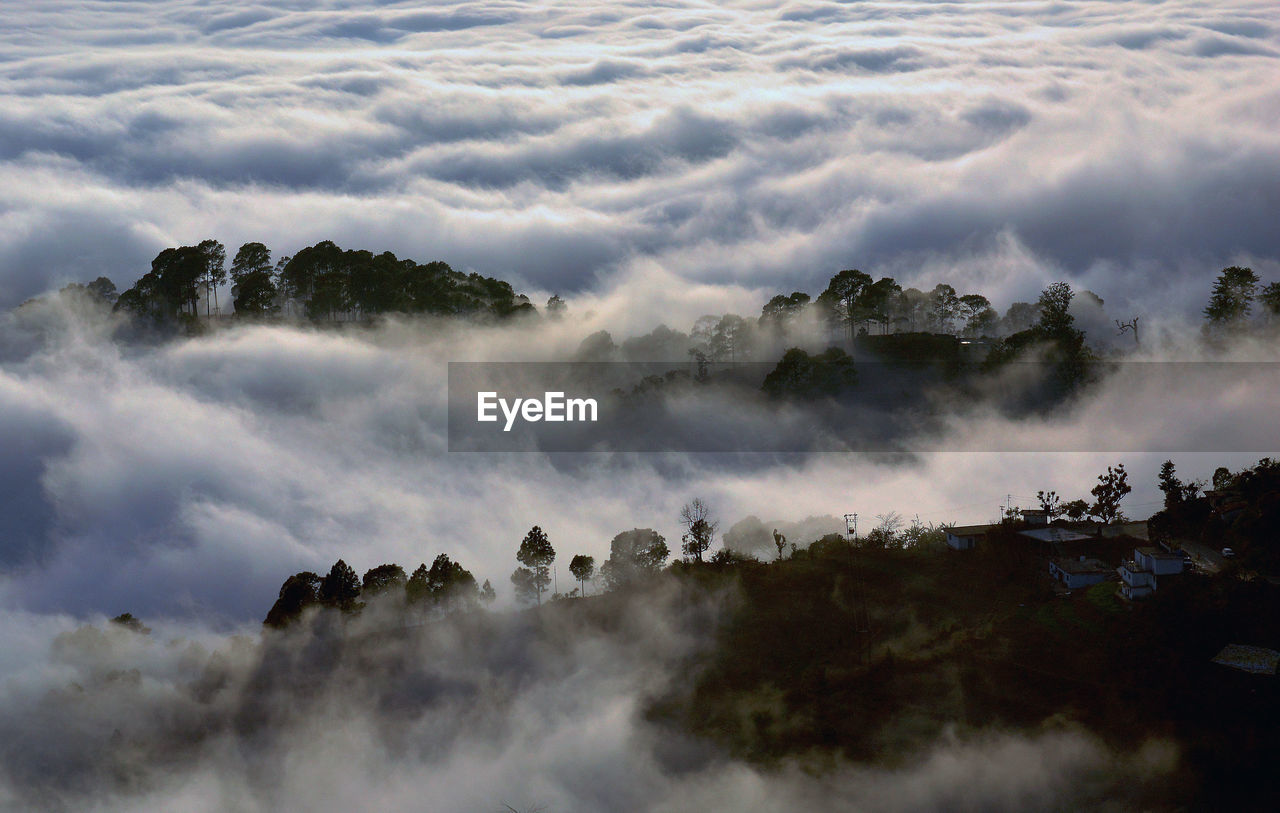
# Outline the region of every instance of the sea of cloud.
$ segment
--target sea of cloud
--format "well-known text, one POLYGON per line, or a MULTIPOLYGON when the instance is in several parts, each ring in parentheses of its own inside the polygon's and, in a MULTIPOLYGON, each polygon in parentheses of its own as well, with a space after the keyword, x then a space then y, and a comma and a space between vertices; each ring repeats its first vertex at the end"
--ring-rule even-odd
MULTIPOLYGON (((676 547, 680 505, 702 495, 725 522, 898 512, 927 521, 983 522, 1007 499, 1026 506, 1039 488, 1082 497, 1106 465, 1126 462, 1136 489, 1124 506, 1138 517, 1159 506, 1154 471, 1169 456, 1189 478, 1273 452, 1273 380, 1246 377, 1230 386, 1135 387, 1114 379, 1069 414, 1016 423, 998 414, 968 416, 929 453, 908 458, 827 454, 736 461, 684 455, 460 455, 446 450, 445 360, 567 359, 585 335, 605 327, 619 338, 712 312, 754 313, 771 292, 800 288, 816 293, 835 269, 852 266, 925 287, 943 281, 1007 304, 1060 277, 1103 294, 1113 315, 1196 312, 1217 267, 1241 261, 1276 279, 1280 28, 1269 3, 759 4, 81 2, 12 0, 0 14, 0 308, 102 273, 127 286, 160 248, 215 236, 231 246, 257 239, 284 253, 324 238, 509 278, 531 294, 568 293, 572 318, 503 329, 400 322, 349 333, 262 325, 158 345, 111 342, 108 322, 52 301, 0 317, 0 725, 5 744, 0 806, 78 809, 337 809, 341 807, 598 810, 621 798, 628 809, 807 809, 841 804, 878 809, 1011 809, 1057 805, 1107 767, 1146 777, 1169 768, 1164 751, 1116 756, 1082 732, 943 743, 900 770, 849 767, 826 780, 792 770, 769 774, 698 750, 676 754, 639 718, 644 699, 698 642, 659 609, 637 624, 635 650, 592 634, 553 653, 465 649, 446 626, 377 651, 374 668, 416 656, 401 697, 340 663, 300 707, 285 689, 273 737, 255 740, 240 728, 283 655, 257 639, 257 627, 285 576, 344 558, 360 571, 387 561, 411 567, 444 551, 498 588, 505 610, 516 545, 532 524, 545 527, 560 555, 605 554, 616 532, 653 526, 676 547), (129 610, 155 628, 148 637, 102 626, 103 618, 129 610), (1191 453, 1226 435, 1258 439, 1251 453, 1191 453), (977 451, 986 448, 1083 448, 1100 450, 1057 454, 977 451)), ((516 636, 520 618, 499 614, 489 635, 516 636)), ((1176 345, 1187 331, 1174 319, 1156 334, 1176 345)), ((1254 346, 1232 358, 1274 360, 1274 349, 1254 346)))
POLYGON ((729 296, 803 288, 815 293, 836 268, 854 267, 930 287, 941 280, 1002 302, 1030 298, 1050 279, 1067 278, 1132 311, 1196 309, 1213 271, 1231 262, 1249 263, 1274 277, 1278 246, 1274 222, 1280 178, 1280 90, 1276 84, 1280 24, 1267 0, 970 4, 871 2, 758 3, 264 2, 178 0, 132 3, 13 0, 0 8, 0 303, 9 306, 61 282, 105 274, 128 284, 160 248, 214 236, 231 245, 259 239, 283 254, 325 238, 510 278, 531 292, 597 293, 659 271, 686 287, 718 286, 729 296))

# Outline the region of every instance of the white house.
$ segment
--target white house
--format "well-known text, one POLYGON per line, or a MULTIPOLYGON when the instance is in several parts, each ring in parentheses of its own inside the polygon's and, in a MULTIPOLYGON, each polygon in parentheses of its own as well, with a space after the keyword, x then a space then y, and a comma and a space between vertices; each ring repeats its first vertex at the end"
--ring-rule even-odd
POLYGON ((946 530, 946 543, 952 550, 970 550, 976 547, 978 541, 986 536, 991 526, 987 525, 977 525, 973 526, 955 526, 946 530))
POLYGON ((1121 595, 1127 599, 1138 599, 1147 597, 1158 589, 1158 577, 1181 574, 1183 567, 1183 560, 1179 554, 1168 553, 1152 547, 1135 548, 1133 561, 1124 562, 1117 571, 1121 578, 1121 595))
POLYGON ((1049 563, 1049 572, 1051 576, 1069 589, 1079 589, 1103 582, 1110 576, 1112 571, 1102 561, 1081 556, 1077 558, 1067 558, 1051 559, 1049 563))
POLYGON ((1180 574, 1183 570, 1183 557, 1179 554, 1166 552, 1154 547, 1141 547, 1134 550, 1134 562, 1145 570, 1151 571, 1155 576, 1180 574))
POLYGON ((1154 573, 1143 569, 1134 562, 1125 562, 1117 570, 1121 578, 1120 590, 1123 597, 1130 600, 1144 598, 1152 594, 1156 588, 1156 578, 1154 573))

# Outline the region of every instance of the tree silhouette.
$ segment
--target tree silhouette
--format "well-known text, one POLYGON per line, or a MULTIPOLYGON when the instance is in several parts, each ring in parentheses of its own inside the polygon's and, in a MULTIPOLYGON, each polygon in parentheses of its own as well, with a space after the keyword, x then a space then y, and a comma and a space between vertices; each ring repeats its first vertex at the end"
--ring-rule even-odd
POLYGON ((947 333, 951 332, 951 322, 960 312, 960 301, 953 286, 945 284, 938 284, 930 294, 929 307, 929 319, 941 332, 947 333))
POLYGON ((145 626, 141 620, 137 618, 131 613, 126 612, 110 619, 110 623, 114 624, 139 634, 145 635, 150 634, 151 629, 145 626))
POLYGON ((211 315, 209 304, 211 297, 216 308, 217 306, 217 292, 219 287, 227 281, 227 272, 225 267, 226 255, 225 248, 219 241, 212 239, 207 239, 198 244, 197 248, 202 254, 204 261, 203 283, 205 288, 206 310, 206 318, 211 315))
POLYGON ((1272 282, 1262 288, 1259 298, 1268 314, 1272 317, 1280 317, 1280 282, 1272 282))
POLYGON ((551 582, 550 567, 555 558, 555 552, 546 534, 538 526, 534 526, 523 539, 517 553, 517 559, 524 567, 517 569, 511 576, 518 593, 524 597, 533 596, 540 605, 541 596, 551 582))
POLYGON ((616 535, 610 543, 610 557, 601 567, 601 573, 610 591, 660 571, 670 553, 664 538, 654 530, 646 528, 622 532, 616 535))
POLYGON ((355 571, 340 558, 324 578, 319 586, 318 597, 321 604, 348 612, 358 609, 357 600, 360 593, 360 581, 355 571))
POLYGON ((368 570, 363 577, 361 593, 371 595, 403 588, 406 582, 406 575, 402 567, 396 564, 384 564, 368 570))
POLYGON ((970 336, 977 336, 982 335, 994 329, 997 320, 997 316, 988 299, 980 294, 969 294, 959 298, 959 316, 965 320, 964 333, 970 336))
POLYGON ((595 562, 594 557, 578 554, 573 557, 569 565, 569 569, 571 573, 579 583, 581 587, 582 593, 585 597, 586 591, 586 582, 591 579, 595 571, 595 562))
POLYGON ((791 397, 810 400, 836 396, 855 385, 857 380, 857 374, 852 357, 841 348, 830 348, 822 353, 812 356, 802 349, 793 348, 786 351, 775 367, 765 378, 762 384, 762 390, 772 397, 791 397))
POLYGON ((1051 519, 1062 515, 1065 509, 1060 498, 1055 491, 1042 491, 1037 491, 1037 498, 1040 504, 1041 510, 1045 512, 1051 519))
POLYGON ((433 604, 444 609, 451 609, 461 606, 471 607, 480 594, 474 576, 460 564, 451 560, 447 554, 440 553, 434 560, 426 575, 428 589, 433 604))
POLYGON ((798 291, 788 295, 776 295, 764 305, 758 323, 761 328, 770 329, 783 336, 791 324, 809 303, 811 298, 808 294, 798 291))
POLYGON ((856 269, 847 269, 839 272, 831 278, 827 288, 817 297, 817 304, 824 312, 829 323, 833 325, 845 325, 848 330, 848 337, 852 338, 855 323, 863 318, 859 303, 865 289, 874 283, 870 276, 856 269))
POLYGON ((1251 269, 1246 267, 1232 266, 1223 269, 1214 284, 1209 302, 1202 312, 1212 327, 1223 328, 1236 327, 1249 316, 1259 278, 1251 269))
POLYGON ((709 506, 700 498, 694 498, 691 502, 682 507, 680 514, 681 524, 687 529, 682 539, 682 550, 686 558, 702 562, 705 551, 709 549, 719 523, 712 518, 709 506))
POLYGON ((275 303, 277 288, 273 278, 270 251, 261 243, 252 242, 243 244, 237 252, 232 262, 230 276, 233 286, 233 305, 237 317, 262 316, 276 312, 279 308, 275 303))
POLYGON ((1188 500, 1194 499, 1203 483, 1195 482, 1183 483, 1176 475, 1175 465, 1172 460, 1166 460, 1162 465, 1158 475, 1158 485, 1164 496, 1164 505, 1166 510, 1174 510, 1188 500))
POLYGON ((1074 318, 1068 310, 1075 293, 1066 282, 1055 282, 1046 287, 1038 299, 1039 315, 1037 329, 1047 339, 1062 339, 1072 335, 1074 318))
POLYGON ((1113 468, 1109 466, 1106 472, 1098 477, 1099 482, 1090 492, 1096 499, 1090 511, 1101 521, 1108 524, 1123 517, 1119 507, 1120 502, 1132 489, 1127 480, 1127 474, 1122 463, 1113 468))
POLYGON ((291 576, 284 582, 279 591, 277 600, 270 609, 263 625, 274 628, 283 628, 299 618, 305 609, 319 604, 319 589, 323 580, 317 573, 306 571, 291 576))
POLYGON ((1089 504, 1083 499, 1077 499, 1065 503, 1062 507, 1064 515, 1069 519, 1076 521, 1082 520, 1088 515, 1090 508, 1089 504))
POLYGON ((86 290, 103 301, 109 304, 113 304, 118 298, 116 285, 108 278, 104 276, 100 276, 85 286, 86 290))
POLYGON ((708 344, 711 358, 718 361, 728 360, 733 363, 738 360, 738 356, 743 354, 750 342, 751 325, 740 316, 733 314, 726 314, 717 323, 713 329, 708 344))

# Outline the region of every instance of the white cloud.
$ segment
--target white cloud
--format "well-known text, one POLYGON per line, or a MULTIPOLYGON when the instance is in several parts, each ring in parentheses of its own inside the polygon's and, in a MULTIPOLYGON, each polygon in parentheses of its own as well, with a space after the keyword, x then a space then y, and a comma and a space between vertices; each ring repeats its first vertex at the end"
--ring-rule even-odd
POLYGON ((959 288, 981 280, 960 268, 1000 254, 999 241, 1011 237, 1041 265, 1078 279, 1108 268, 1107 299, 1140 299, 1153 280, 1184 291, 1173 305, 1193 311, 1212 271, 1240 255, 1273 262, 1280 153, 1275 144, 1277 36, 1265 2, 1177 2, 1136 9, 1099 2, 1054 6, 866 3, 720 6, 574 3, 342 4, 164 2, 112 7, 71 1, 5 3, 0 49, 0 172, 20 194, 0 216, 0 304, 11 304, 97 266, 125 284, 165 245, 216 236, 229 244, 259 238, 285 254, 319 239, 447 261, 543 289, 607 292, 619 270, 654 262, 687 280, 816 290, 836 268, 894 269, 913 285, 932 282, 910 271, 922 253, 959 288))

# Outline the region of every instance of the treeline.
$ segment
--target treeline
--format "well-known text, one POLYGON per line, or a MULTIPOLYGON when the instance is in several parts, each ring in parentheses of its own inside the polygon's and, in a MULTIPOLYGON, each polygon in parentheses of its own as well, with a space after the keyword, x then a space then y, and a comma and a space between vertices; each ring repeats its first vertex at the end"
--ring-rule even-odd
POLYGON ((439 554, 428 568, 424 562, 409 576, 398 564, 382 564, 367 571, 362 578, 340 558, 324 577, 308 570, 290 576, 283 584, 264 622, 266 627, 283 628, 297 620, 310 608, 327 608, 351 614, 361 611, 368 600, 376 597, 401 603, 406 609, 442 614, 462 609, 473 609, 496 598, 496 594, 488 580, 478 586, 474 576, 446 554, 439 554))
MULTIPOLYGON (((951 285, 940 284, 927 293, 915 288, 904 289, 888 276, 877 281, 861 271, 850 269, 836 273, 816 299, 801 291, 776 295, 763 306, 759 317, 752 318, 732 313, 700 316, 687 333, 662 325, 647 335, 627 339, 618 346, 607 331, 601 331, 584 339, 576 356, 582 361, 603 361, 617 359, 645 361, 671 360, 689 355, 705 362, 732 362, 752 359, 759 348, 771 349, 799 337, 805 324, 826 330, 826 340, 844 343, 858 335, 927 332, 974 337, 1004 335, 1032 328, 1040 318, 1041 305, 1016 301, 1001 318, 983 294, 959 295, 951 285)), ((1101 306, 1102 300, 1089 292, 1083 293, 1101 306)))
MULTIPOLYGON (((455 271, 443 260, 421 264, 386 251, 345 250, 328 240, 273 261, 271 251, 261 242, 244 243, 228 263, 225 246, 210 238, 192 246, 166 248, 151 262, 151 269, 121 294, 107 277, 65 287, 151 322, 192 324, 221 312, 220 289, 229 283, 237 319, 304 318, 317 322, 364 321, 386 314, 425 314, 502 319, 538 311, 528 298, 500 279, 455 271)), ((929 334, 984 340, 1001 345, 992 362, 1018 355, 1027 345, 1048 342, 1064 347, 1063 356, 1079 355, 1084 333, 1072 332, 1070 306, 1076 297, 1100 313, 1105 300, 1089 290, 1074 292, 1065 281, 1048 286, 1036 302, 1013 302, 1001 316, 984 294, 962 293, 944 282, 927 291, 902 285, 889 276, 877 280, 858 269, 845 269, 834 274, 816 298, 801 290, 771 297, 756 318, 730 313, 699 316, 687 333, 664 325, 617 345, 606 330, 586 337, 575 358, 584 361, 669 361, 688 356, 702 363, 753 360, 763 351, 772 358, 816 328, 825 332, 822 342, 846 345, 860 335, 929 334)), ((1263 284, 1252 268, 1233 266, 1219 272, 1203 312, 1209 338, 1275 325, 1280 317, 1280 281, 1263 284)), ((558 294, 547 301, 544 313, 553 320, 564 317, 568 307, 558 294)), ((1119 334, 1130 334, 1139 345, 1139 317, 1114 322, 1119 334)))
POLYGON ((271 252, 263 243, 251 242, 240 246, 228 268, 226 249, 212 238, 196 245, 164 249, 151 263, 151 269, 113 301, 115 309, 154 321, 175 322, 219 313, 219 289, 230 281, 235 315, 239 318, 267 318, 278 315, 302 316, 313 321, 359 321, 389 313, 507 317, 535 311, 526 297, 516 294, 509 283, 475 273, 459 273, 440 260, 422 264, 385 252, 376 255, 366 250, 345 250, 326 240, 272 262, 271 252))

